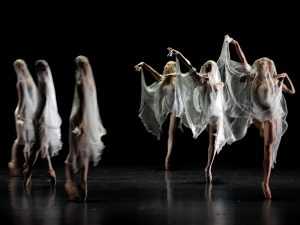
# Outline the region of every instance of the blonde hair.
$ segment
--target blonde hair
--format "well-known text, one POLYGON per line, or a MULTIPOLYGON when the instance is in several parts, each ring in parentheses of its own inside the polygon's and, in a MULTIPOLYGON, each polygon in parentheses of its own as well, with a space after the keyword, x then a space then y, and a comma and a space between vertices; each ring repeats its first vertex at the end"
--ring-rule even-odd
POLYGON ((171 67, 172 67, 173 71, 175 71, 176 63, 175 61, 169 61, 165 64, 163 72, 163 75, 167 74, 166 73, 166 68, 171 67))

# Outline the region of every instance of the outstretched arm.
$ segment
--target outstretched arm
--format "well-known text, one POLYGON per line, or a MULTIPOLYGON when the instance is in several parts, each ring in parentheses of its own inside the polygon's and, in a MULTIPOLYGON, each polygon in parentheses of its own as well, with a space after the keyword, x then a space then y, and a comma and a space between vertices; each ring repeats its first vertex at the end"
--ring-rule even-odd
POLYGON ((138 63, 135 67, 136 70, 138 70, 141 68, 144 68, 150 72, 156 80, 161 81, 163 78, 163 76, 157 72, 157 71, 147 64, 143 62, 138 63))
POLYGON ((286 93, 293 94, 295 94, 295 89, 292 82, 291 81, 287 73, 283 73, 273 76, 280 81, 279 82, 278 84, 281 85, 282 82, 282 91, 286 93), (283 82, 287 81, 286 82, 286 83, 283 82))

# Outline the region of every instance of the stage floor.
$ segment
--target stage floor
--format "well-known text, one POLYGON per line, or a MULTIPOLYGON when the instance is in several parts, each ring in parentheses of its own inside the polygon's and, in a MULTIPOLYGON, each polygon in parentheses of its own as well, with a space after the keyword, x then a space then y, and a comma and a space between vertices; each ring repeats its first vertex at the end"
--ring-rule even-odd
POLYGON ((86 203, 68 201, 64 186, 65 176, 63 167, 56 168, 57 178, 57 184, 55 189, 50 188, 47 178, 46 168, 35 168, 33 175, 30 194, 23 191, 23 177, 9 177, 7 169, 0 172, 0 219, 6 224, 34 225, 39 224, 64 224, 89 225, 93 224, 110 225, 126 224, 133 225, 138 224, 145 225, 152 224, 156 225, 165 224, 193 225, 206 224, 227 225, 280 224, 300 224, 300 181, 299 170, 291 169, 273 169, 271 177, 272 200, 265 200, 261 189, 262 169, 247 169, 217 168, 213 170, 214 180, 212 185, 206 185, 203 169, 182 167, 179 169, 166 172, 161 168, 154 166, 106 166, 100 165, 96 167, 90 166, 88 189, 88 199, 86 203))

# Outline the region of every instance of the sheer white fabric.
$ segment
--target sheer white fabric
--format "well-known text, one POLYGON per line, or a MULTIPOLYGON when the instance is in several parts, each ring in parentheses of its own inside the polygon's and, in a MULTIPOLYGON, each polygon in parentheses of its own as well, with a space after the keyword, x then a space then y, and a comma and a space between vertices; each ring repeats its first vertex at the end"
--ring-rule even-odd
MULTIPOLYGON (((230 59, 229 45, 230 37, 226 34, 223 44, 221 55, 218 64, 220 67, 223 75, 226 80, 226 94, 228 101, 228 111, 231 117, 238 118, 248 118, 250 121, 253 117, 261 122, 269 120, 275 124, 276 136, 273 146, 273 167, 276 162, 277 152, 281 138, 287 128, 287 124, 286 120, 287 112, 286 102, 282 92, 282 82, 279 84, 277 79, 273 76, 277 75, 276 68, 274 62, 266 57, 258 59, 253 63, 252 68, 250 65, 237 62, 230 59)), ((240 124, 241 127, 247 128, 246 124, 240 124)))
POLYGON ((14 114, 15 118, 17 137, 20 144, 28 144, 32 146, 35 140, 35 135, 34 130, 33 119, 34 113, 36 109, 37 103, 37 88, 35 83, 28 69, 26 62, 21 59, 19 59, 14 62, 14 67, 17 77, 17 88, 19 100, 14 114))
POLYGON ((143 68, 140 69, 141 75, 141 101, 139 111, 139 115, 147 131, 151 133, 156 136, 158 140, 161 138, 162 130, 162 126, 164 122, 165 122, 167 118, 169 113, 175 113, 174 108, 173 110, 174 104, 174 89, 176 85, 176 76, 172 75, 166 75, 164 71, 162 81, 157 81, 152 84, 148 86, 145 81, 144 72, 143 68))
POLYGON ((61 118, 58 112, 55 89, 51 71, 49 66, 47 62, 43 60, 38 60, 36 63, 36 71, 38 79, 39 101, 37 111, 35 116, 37 121, 39 129, 40 138, 41 156, 45 158, 45 152, 42 152, 48 150, 51 157, 56 156, 62 147, 61 136, 61 131, 60 127, 62 122, 61 118))
POLYGON ((193 137, 196 138, 210 125, 216 126, 217 130, 216 137, 216 153, 220 152, 225 143, 231 144, 233 142, 237 140, 233 133, 230 125, 225 114, 226 108, 226 104, 223 95, 223 89, 221 88, 217 89, 216 87, 222 85, 222 82, 217 64, 213 61, 207 61, 201 68, 196 78, 192 73, 193 71, 183 74, 180 69, 180 63, 176 56, 176 63, 177 85, 175 89, 175 101, 174 108, 177 116, 181 118, 184 125, 191 129, 193 134, 193 137), (210 63, 212 67, 211 72, 206 72, 205 67, 210 63), (200 79, 208 79, 203 83, 200 79))
POLYGON ((75 91, 71 113, 70 118, 70 132, 69 136, 70 152, 66 163, 71 164, 75 171, 82 166, 82 161, 84 157, 89 157, 94 164, 95 167, 100 160, 105 147, 101 139, 102 136, 106 134, 106 130, 103 125, 100 116, 97 98, 97 92, 92 70, 91 66, 87 58, 83 56, 77 56, 76 61, 77 66, 76 75, 75 91))

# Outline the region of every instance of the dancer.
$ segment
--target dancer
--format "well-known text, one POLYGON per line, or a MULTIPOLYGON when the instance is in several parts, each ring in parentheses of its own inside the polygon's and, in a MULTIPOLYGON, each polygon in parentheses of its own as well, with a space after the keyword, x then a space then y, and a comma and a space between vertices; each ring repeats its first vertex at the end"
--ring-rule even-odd
POLYGON ((17 154, 19 147, 23 146, 24 162, 24 167, 27 167, 27 165, 31 148, 35 140, 34 130, 33 123, 33 116, 36 108, 37 102, 37 88, 35 83, 28 69, 26 62, 21 59, 19 59, 14 62, 14 68, 17 75, 17 81, 16 85, 18 97, 18 102, 17 106, 15 110, 15 119, 16 131, 17 137, 14 142, 11 151, 11 159, 8 164, 10 176, 19 176, 19 164, 17 154))
POLYGON ((209 133, 208 160, 205 169, 205 176, 208 183, 212 183, 212 167, 216 153, 220 152, 222 148, 226 143, 230 144, 241 138, 235 137, 225 114, 226 106, 223 94, 223 90, 224 84, 221 79, 219 69, 216 62, 212 60, 206 61, 201 67, 199 74, 187 58, 184 57, 182 53, 172 48, 168 48, 170 56, 175 54, 178 65, 176 74, 178 74, 177 80, 177 86, 175 92, 175 106, 179 107, 177 111, 178 115, 182 120, 184 124, 192 130, 194 139, 196 138, 201 134, 203 130, 207 129, 209 133), (189 69, 189 72, 185 74, 181 73, 180 69, 179 60, 189 69))
POLYGON ((71 114, 70 116, 69 135, 69 153, 65 162, 65 169, 66 177, 65 188, 70 200, 78 200, 81 196, 81 200, 85 202, 87 198, 88 190, 88 180, 89 162, 93 161, 95 167, 101 158, 102 153, 105 146, 101 141, 101 137, 106 134, 106 131, 102 124, 99 112, 97 98, 97 92, 92 70, 91 66, 87 57, 83 56, 78 56, 75 60, 77 66, 75 76, 76 76, 75 91, 71 114), (75 174, 80 168, 81 172, 81 181, 79 185, 80 194, 75 184, 75 174))
POLYGON ((176 130, 180 123, 180 119, 176 117, 175 113, 173 112, 174 96, 174 89, 176 85, 176 75, 174 74, 176 65, 175 61, 170 61, 165 64, 164 69, 162 74, 159 73, 145 62, 141 62, 136 65, 135 68, 137 71, 141 71, 142 78, 141 79, 142 90, 141 91, 141 102, 139 112, 139 116, 148 132, 154 134, 159 141, 162 133, 162 126, 169 116, 168 144, 167 149, 167 153, 165 159, 165 169, 168 170, 170 169, 170 160, 173 149, 174 141, 176 130), (144 75, 144 69, 151 73, 156 80, 153 84, 147 86, 144 75))
POLYGON ((30 156, 28 166, 23 172, 24 174, 24 187, 27 192, 30 186, 33 167, 40 153, 41 158, 47 160, 48 168, 48 174, 50 183, 54 187, 56 183, 56 175, 51 162, 51 158, 57 155, 62 148, 61 135, 61 129, 60 129, 62 121, 57 109, 56 94, 53 81, 52 74, 50 68, 48 64, 45 60, 38 60, 35 64, 36 71, 38 79, 38 87, 39 99, 37 109, 34 116, 34 125, 36 140, 34 145, 32 149, 32 153, 30 156))
POLYGON ((277 74, 275 63, 270 59, 266 57, 260 58, 256 60, 251 67, 248 63, 244 54, 238 42, 226 35, 224 40, 222 53, 220 59, 220 66, 222 66, 228 83, 228 93, 232 98, 234 103, 230 107, 231 115, 237 117, 247 117, 252 120, 255 126, 259 128, 261 135, 264 139, 264 154, 263 167, 264 175, 262 183, 263 192, 266 199, 272 199, 271 189, 269 185, 271 170, 276 162, 277 153, 281 138, 287 128, 286 115, 287 117, 287 107, 283 92, 291 94, 295 93, 294 87, 287 73, 277 74), (234 45, 241 62, 236 62, 230 59, 229 48, 230 43, 234 45))

